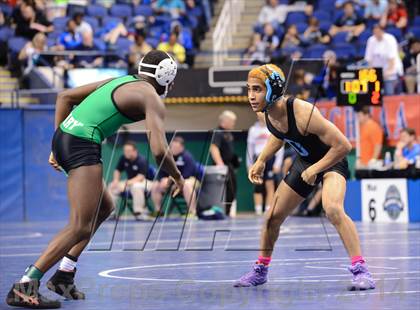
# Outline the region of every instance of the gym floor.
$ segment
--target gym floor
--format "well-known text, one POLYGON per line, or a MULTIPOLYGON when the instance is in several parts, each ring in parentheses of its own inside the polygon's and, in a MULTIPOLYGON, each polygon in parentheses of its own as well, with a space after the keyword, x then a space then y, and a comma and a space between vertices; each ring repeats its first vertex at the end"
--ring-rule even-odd
MULTIPOLYGON (((245 288, 232 288, 233 281, 249 271, 258 254, 259 230, 262 222, 261 218, 250 217, 211 222, 177 219, 159 220, 155 222, 136 222, 130 218, 118 221, 109 220, 100 228, 89 246, 79 260, 76 281, 78 287, 87 294, 87 299, 83 301, 62 301, 62 309, 195 309, 388 309, 420 309, 420 224, 379 224, 357 223, 364 255, 377 282, 377 289, 369 291, 355 292, 346 291, 352 277, 346 269, 349 261, 340 239, 332 226, 324 219, 328 235, 325 234, 320 218, 304 218, 290 217, 283 225, 270 268, 269 281, 264 286, 245 288)), ((13 282, 19 279, 27 266, 33 263, 55 233, 64 226, 65 222, 31 222, 27 223, 1 223, 0 232, 0 309, 8 309, 4 299, 13 282)), ((54 273, 54 268, 44 276, 41 292, 50 297, 63 299, 45 288, 45 281, 54 273)))

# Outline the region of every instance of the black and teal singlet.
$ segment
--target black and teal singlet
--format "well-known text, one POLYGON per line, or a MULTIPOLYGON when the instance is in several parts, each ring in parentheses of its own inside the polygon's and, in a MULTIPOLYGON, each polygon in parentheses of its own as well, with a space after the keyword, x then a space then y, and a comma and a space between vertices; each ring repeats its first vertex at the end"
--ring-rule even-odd
POLYGON ((329 151, 330 147, 320 140, 318 136, 313 134, 303 135, 300 133, 297 127, 296 122, 294 111, 294 105, 293 105, 295 98, 293 97, 289 97, 286 102, 287 117, 288 123, 288 131, 285 133, 278 131, 272 124, 269 120, 267 112, 265 115, 266 124, 268 129, 275 137, 284 141, 290 144, 296 151, 302 159, 309 163, 314 163, 319 161, 329 151))
POLYGON ((85 98, 68 116, 60 125, 60 129, 64 132, 80 138, 88 140, 93 142, 99 144, 106 138, 115 133, 121 125, 136 122, 137 120, 131 119, 119 110, 113 98, 113 94, 116 89, 124 84, 139 81, 134 75, 129 75, 114 79, 101 86, 85 98))

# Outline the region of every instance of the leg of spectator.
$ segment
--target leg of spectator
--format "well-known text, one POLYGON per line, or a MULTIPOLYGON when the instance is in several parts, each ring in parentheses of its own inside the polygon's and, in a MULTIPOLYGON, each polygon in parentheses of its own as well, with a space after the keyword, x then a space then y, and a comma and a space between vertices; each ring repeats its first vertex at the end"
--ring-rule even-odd
POLYGON ((140 213, 144 214, 146 212, 145 203, 145 181, 141 182, 134 183, 130 188, 130 191, 132 195, 133 199, 133 211, 136 213, 140 213))
POLYGON ((197 186, 195 178, 190 178, 185 181, 185 184, 183 190, 183 196, 187 204, 189 212, 189 214, 195 215, 196 213, 196 207, 197 203, 196 196, 196 192, 197 186))

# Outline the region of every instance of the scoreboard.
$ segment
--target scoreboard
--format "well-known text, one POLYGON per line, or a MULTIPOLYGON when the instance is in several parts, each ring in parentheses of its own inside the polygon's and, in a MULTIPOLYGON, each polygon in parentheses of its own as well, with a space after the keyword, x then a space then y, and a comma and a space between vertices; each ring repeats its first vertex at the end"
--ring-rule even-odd
POLYGON ((368 105, 373 106, 381 106, 383 101, 383 87, 382 68, 369 68, 347 69, 345 68, 338 71, 337 100, 337 105, 342 106, 348 106, 359 107, 368 105))

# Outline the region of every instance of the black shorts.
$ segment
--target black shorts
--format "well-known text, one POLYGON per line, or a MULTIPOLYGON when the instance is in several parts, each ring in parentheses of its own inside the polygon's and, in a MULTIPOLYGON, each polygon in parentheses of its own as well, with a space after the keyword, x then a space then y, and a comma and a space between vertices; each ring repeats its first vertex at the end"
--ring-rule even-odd
POLYGON ((289 171, 284 180, 296 193, 305 198, 311 193, 316 186, 318 184, 322 181, 324 174, 328 172, 333 171, 338 173, 347 179, 349 176, 348 163, 346 158, 342 159, 342 160, 323 172, 317 175, 316 184, 312 185, 307 184, 301 177, 302 172, 313 164, 305 161, 298 155, 289 171))
POLYGON ((57 162, 64 170, 67 174, 72 169, 82 166, 86 166, 98 164, 102 164, 101 155, 101 145, 85 139, 80 138, 64 132, 59 127, 54 134, 52 141, 52 152, 57 162))

